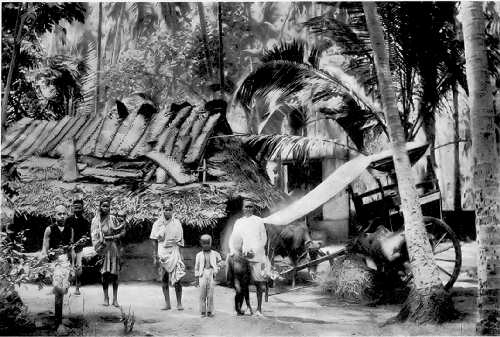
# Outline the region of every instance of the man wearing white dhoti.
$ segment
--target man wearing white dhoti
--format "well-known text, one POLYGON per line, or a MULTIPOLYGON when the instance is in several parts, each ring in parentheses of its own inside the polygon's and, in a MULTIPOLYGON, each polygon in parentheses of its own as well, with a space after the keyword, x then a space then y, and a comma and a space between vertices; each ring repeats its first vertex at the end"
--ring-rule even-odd
POLYGON ((165 305, 161 310, 170 310, 169 283, 173 285, 176 293, 177 305, 177 310, 183 310, 182 301, 182 287, 180 283, 181 278, 185 275, 185 267, 180 250, 184 245, 183 232, 180 221, 172 215, 173 208, 171 202, 164 202, 162 206, 162 214, 153 225, 150 237, 153 243, 153 264, 159 265, 162 275, 162 288, 165 300, 165 305))
POLYGON ((256 287, 257 301, 258 303, 256 315, 262 315, 262 295, 265 291, 267 279, 270 271, 270 264, 265 249, 267 241, 267 235, 264 223, 260 217, 254 215, 254 205, 252 201, 247 199, 243 201, 243 217, 239 219, 235 222, 229 242, 230 255, 238 256, 246 259, 249 263, 252 279, 256 287))

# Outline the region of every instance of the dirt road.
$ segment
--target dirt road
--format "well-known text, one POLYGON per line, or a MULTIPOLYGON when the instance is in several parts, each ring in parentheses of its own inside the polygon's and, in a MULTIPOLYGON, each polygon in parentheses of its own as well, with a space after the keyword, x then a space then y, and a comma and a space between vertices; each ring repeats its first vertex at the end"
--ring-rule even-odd
MULTIPOLYGON (((184 311, 161 311, 162 297, 160 285, 155 283, 135 283, 121 284, 119 290, 119 302, 125 311, 131 310, 135 313, 136 321, 132 335, 184 335, 263 336, 288 336, 383 335, 474 335, 475 309, 475 282, 465 280, 465 274, 463 279, 454 290, 455 307, 465 315, 461 320, 439 326, 417 326, 407 323, 382 327, 378 326, 397 313, 400 307, 393 305, 385 305, 370 307, 339 302, 317 288, 309 287, 271 296, 268 303, 264 303, 264 317, 247 316, 237 317, 233 312, 233 289, 218 286, 215 291, 216 316, 212 318, 200 318, 198 306, 198 287, 184 287, 184 311)), ((123 326, 120 321, 121 315, 119 308, 102 306, 102 289, 97 285, 83 287, 81 296, 72 295, 73 287, 65 298, 64 316, 75 319, 81 316, 88 322, 88 326, 72 333, 91 335, 123 335, 123 326)), ((33 315, 40 318, 48 316, 53 307, 53 296, 49 288, 39 289, 32 285, 22 285, 20 291, 21 296, 33 315)), ((255 293, 251 293, 251 303, 255 306, 255 293)))

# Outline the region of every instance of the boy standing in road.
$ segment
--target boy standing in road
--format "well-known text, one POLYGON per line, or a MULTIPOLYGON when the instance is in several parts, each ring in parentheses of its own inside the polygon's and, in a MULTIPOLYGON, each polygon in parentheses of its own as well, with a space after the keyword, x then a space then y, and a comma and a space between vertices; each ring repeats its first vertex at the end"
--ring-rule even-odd
POLYGON ((213 300, 215 285, 215 276, 219 270, 219 266, 222 260, 219 253, 211 249, 212 239, 210 235, 205 234, 200 237, 200 243, 203 250, 196 255, 195 264, 195 270, 196 284, 200 286, 200 311, 202 317, 206 316, 212 317, 214 313, 214 305, 213 300))

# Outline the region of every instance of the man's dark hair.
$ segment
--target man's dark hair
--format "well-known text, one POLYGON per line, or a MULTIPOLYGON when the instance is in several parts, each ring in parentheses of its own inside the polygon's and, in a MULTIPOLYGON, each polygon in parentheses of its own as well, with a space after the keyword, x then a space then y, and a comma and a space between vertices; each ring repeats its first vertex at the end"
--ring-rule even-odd
POLYGON ((73 204, 79 204, 83 206, 83 204, 84 204, 82 199, 74 199, 73 202, 73 204))

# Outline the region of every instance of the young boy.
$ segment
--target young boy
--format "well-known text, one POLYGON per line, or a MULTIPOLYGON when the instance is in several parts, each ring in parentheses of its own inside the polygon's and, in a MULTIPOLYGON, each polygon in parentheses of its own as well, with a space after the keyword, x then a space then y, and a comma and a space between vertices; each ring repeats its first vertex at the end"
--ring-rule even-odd
POLYGON ((215 284, 215 276, 217 273, 222 260, 219 253, 211 249, 212 239, 210 235, 205 234, 200 237, 200 243, 203 250, 196 255, 195 264, 195 270, 196 284, 200 286, 200 311, 202 317, 209 316, 207 317, 212 317, 214 313, 214 305, 213 300, 215 284))

